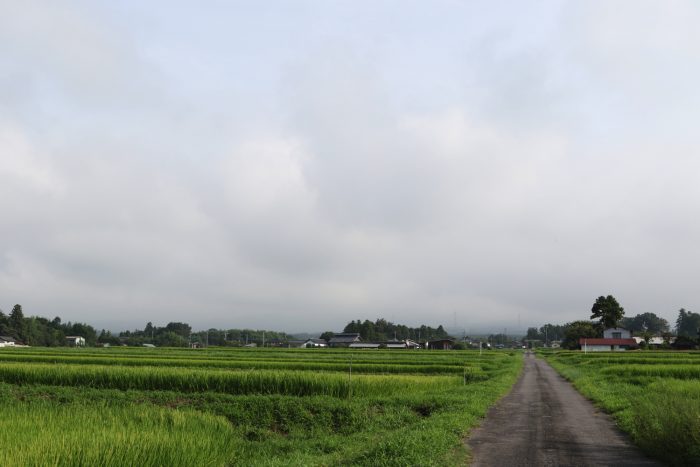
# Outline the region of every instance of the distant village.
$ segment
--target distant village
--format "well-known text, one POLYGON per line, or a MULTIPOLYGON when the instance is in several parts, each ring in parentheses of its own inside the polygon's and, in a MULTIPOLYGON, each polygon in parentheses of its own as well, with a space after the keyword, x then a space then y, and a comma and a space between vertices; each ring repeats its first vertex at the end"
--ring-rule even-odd
POLYGON ((36 316, 24 317, 21 305, 15 305, 8 316, 0 310, 0 347, 39 346, 105 347, 118 346, 202 348, 212 346, 241 347, 326 348, 436 350, 490 349, 560 348, 587 352, 650 349, 688 350, 700 347, 700 314, 680 308, 673 332, 667 321, 652 313, 644 313, 629 317, 624 317, 624 310, 611 295, 599 297, 593 305, 590 320, 579 320, 562 325, 546 324, 538 328, 528 328, 524 336, 504 333, 470 337, 463 333, 460 339, 449 334, 442 325, 435 328, 424 325, 412 327, 380 319, 349 322, 340 333, 328 331, 314 337, 307 335, 302 338, 282 332, 244 329, 212 329, 194 332, 188 323, 171 322, 164 326, 156 326, 149 322, 145 328, 114 334, 104 329, 98 333, 92 326, 82 323, 63 323, 58 316, 52 320, 36 316))

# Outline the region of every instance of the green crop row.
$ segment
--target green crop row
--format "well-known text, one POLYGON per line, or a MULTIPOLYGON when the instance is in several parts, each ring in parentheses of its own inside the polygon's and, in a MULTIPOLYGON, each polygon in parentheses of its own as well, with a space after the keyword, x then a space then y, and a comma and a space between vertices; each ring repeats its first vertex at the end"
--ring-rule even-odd
POLYGON ((463 372, 464 363, 457 365, 378 363, 361 363, 350 361, 320 362, 300 361, 236 360, 213 360, 174 358, 167 359, 142 357, 116 358, 109 356, 57 355, 34 355, 19 353, 1 353, 0 362, 55 363, 65 364, 92 365, 150 366, 169 367, 177 367, 235 369, 252 369, 343 372, 351 370, 357 373, 426 374, 459 374, 463 372))
POLYGON ((233 394, 283 394, 300 396, 317 395, 328 395, 338 397, 347 397, 351 395, 386 395, 404 391, 436 391, 467 382, 485 379, 485 375, 479 369, 465 368, 461 377, 435 376, 430 377, 395 375, 391 376, 369 375, 350 375, 346 374, 264 370, 246 371, 203 370, 186 368, 148 367, 128 367, 116 366, 24 364, 14 363, 0 363, 0 381, 16 384, 43 384, 65 386, 83 386, 99 388, 165 390, 188 392, 212 391, 233 394))
POLYGON ((634 365, 630 364, 622 365, 613 365, 609 367, 605 367, 601 369, 602 374, 608 375, 614 378, 633 378, 655 377, 685 379, 696 379, 700 385, 700 364, 694 365, 678 365, 674 363, 649 365, 634 365))
POLYGON ((230 349, 225 350, 195 349, 170 349, 164 348, 152 349, 115 347, 102 349, 50 348, 6 348, 1 350, 0 355, 7 354, 58 356, 83 356, 119 358, 198 359, 210 361, 243 361, 247 360, 280 362, 284 361, 343 362, 352 361, 358 363, 393 363, 409 365, 417 364, 461 365, 465 362, 493 362, 513 356, 502 352, 487 352, 480 356, 476 351, 445 352, 411 351, 394 350, 390 351, 343 350, 329 349, 308 349, 304 350, 292 349, 275 350, 263 349, 230 349))

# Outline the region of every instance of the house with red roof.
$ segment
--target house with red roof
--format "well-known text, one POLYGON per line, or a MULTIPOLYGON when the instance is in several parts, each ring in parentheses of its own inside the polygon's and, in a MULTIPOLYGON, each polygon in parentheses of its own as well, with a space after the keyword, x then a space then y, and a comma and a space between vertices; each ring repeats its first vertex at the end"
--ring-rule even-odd
POLYGON ((624 351, 630 349, 637 348, 637 341, 631 336, 631 332, 623 328, 611 328, 604 330, 603 338, 579 338, 580 349, 586 352, 591 351, 624 351))

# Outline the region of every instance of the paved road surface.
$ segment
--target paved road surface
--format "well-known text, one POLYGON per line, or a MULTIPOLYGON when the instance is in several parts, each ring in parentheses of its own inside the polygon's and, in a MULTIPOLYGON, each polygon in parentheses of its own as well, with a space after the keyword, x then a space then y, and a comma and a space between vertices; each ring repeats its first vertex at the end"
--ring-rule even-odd
POLYGON ((644 457, 614 425, 610 417, 597 409, 579 393, 547 363, 527 352, 523 373, 510 394, 491 409, 481 427, 474 430, 468 441, 473 453, 472 466, 481 467, 550 466, 658 466, 659 464, 644 457))

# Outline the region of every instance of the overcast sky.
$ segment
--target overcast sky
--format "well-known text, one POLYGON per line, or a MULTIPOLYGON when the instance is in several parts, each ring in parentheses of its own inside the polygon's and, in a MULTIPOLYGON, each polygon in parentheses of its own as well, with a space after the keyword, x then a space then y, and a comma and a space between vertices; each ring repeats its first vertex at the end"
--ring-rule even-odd
POLYGON ((6 312, 19 302, 27 315, 57 316, 115 330, 184 320, 197 329, 247 327, 292 331, 341 329, 349 320, 385 318, 399 323, 457 326, 468 331, 510 329, 588 318, 596 296, 613 294, 631 315, 651 311, 674 322, 679 308, 700 309, 700 3, 693 1, 308 1, 0 1, 0 307, 6 312))

